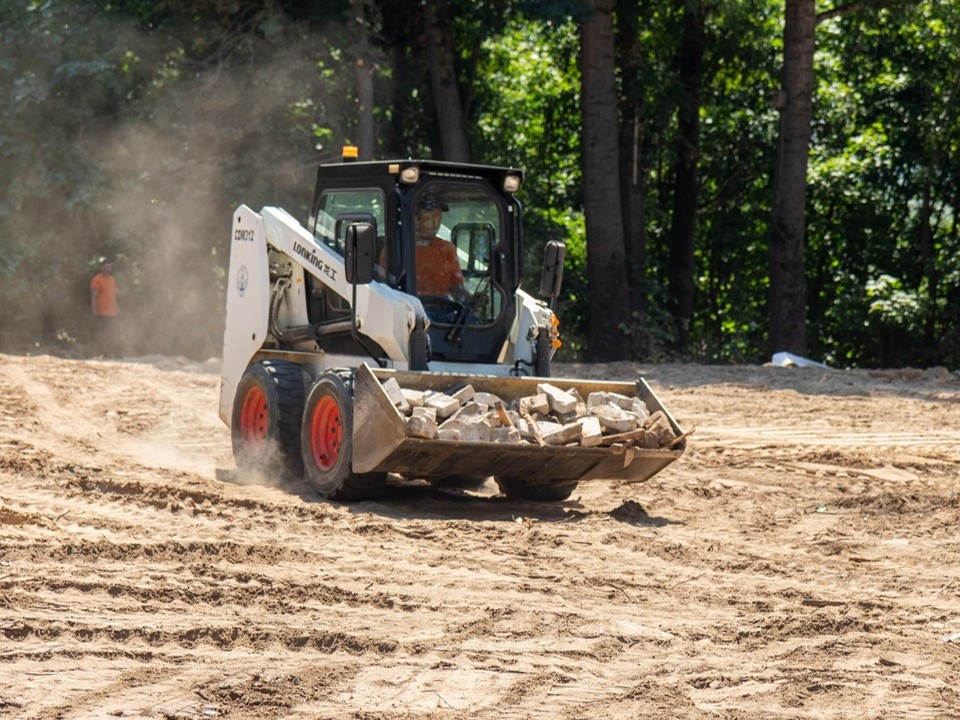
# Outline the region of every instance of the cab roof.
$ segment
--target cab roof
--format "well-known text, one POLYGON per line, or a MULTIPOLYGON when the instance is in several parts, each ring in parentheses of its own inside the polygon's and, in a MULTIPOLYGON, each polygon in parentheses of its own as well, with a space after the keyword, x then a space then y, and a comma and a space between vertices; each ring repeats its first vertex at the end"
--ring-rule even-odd
POLYGON ((365 176, 375 179, 381 179, 386 175, 393 175, 399 180, 400 173, 406 168, 419 167, 420 173, 432 176, 465 177, 487 178, 496 188, 500 186, 504 177, 508 175, 517 175, 522 182, 523 170, 511 167, 419 159, 401 159, 399 160, 365 161, 352 161, 320 164, 318 168, 318 178, 333 179, 337 178, 365 176))

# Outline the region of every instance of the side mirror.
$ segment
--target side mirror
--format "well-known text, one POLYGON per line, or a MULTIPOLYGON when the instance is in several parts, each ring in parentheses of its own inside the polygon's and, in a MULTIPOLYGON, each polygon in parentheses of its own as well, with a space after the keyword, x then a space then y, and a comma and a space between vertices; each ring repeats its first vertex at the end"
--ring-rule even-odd
POLYGON ((551 304, 555 302, 560 293, 564 268, 565 250, 564 243, 557 241, 549 241, 545 248, 540 288, 541 294, 550 298, 551 304))
POLYGON ((364 285, 370 283, 374 278, 374 267, 377 260, 376 252, 377 244, 376 230, 370 223, 353 223, 346 228, 345 245, 345 275, 348 282, 358 285, 364 285))

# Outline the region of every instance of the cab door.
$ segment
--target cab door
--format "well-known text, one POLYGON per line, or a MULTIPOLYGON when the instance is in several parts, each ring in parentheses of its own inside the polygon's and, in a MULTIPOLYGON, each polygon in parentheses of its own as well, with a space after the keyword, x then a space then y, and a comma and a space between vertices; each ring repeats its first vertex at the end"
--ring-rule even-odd
MULTIPOLYGON (((436 263, 441 256, 456 257, 463 290, 438 294, 434 281, 421 283, 419 275, 436 274, 436 268, 422 266, 413 237, 405 237, 404 270, 404 290, 418 296, 431 322, 429 330, 432 359, 456 362, 496 363, 506 342, 515 314, 513 279, 514 207, 483 178, 432 176, 426 174, 418 186, 408 191, 403 198, 404 227, 414 229, 407 235, 416 235, 419 212, 423 210, 441 211, 440 226, 433 231, 433 244, 449 244, 453 251, 429 253, 430 261, 436 263)), ((452 275, 445 267, 439 275, 448 278, 452 275)))

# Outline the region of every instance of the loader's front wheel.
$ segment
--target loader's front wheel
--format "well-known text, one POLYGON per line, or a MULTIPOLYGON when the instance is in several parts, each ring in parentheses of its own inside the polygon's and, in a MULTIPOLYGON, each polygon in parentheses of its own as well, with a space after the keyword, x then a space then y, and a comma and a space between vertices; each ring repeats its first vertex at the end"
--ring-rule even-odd
POLYGON ((549 484, 534 484, 527 480, 519 478, 497 476, 495 479, 501 492, 509 498, 543 502, 556 502, 568 499, 577 485, 578 481, 566 481, 549 484))
POLYGON ((301 467, 299 444, 300 426, 304 404, 304 375, 299 365, 284 361, 261 361, 248 366, 238 385, 233 410, 231 426, 232 447, 238 471, 262 474, 288 473, 300 475, 301 467))
POLYGON ((309 392, 304 408, 300 442, 303 463, 306 476, 311 484, 322 496, 333 499, 354 500, 368 498, 377 494, 385 485, 386 473, 357 474, 352 471, 352 399, 343 380, 337 374, 325 373, 318 379, 309 392))

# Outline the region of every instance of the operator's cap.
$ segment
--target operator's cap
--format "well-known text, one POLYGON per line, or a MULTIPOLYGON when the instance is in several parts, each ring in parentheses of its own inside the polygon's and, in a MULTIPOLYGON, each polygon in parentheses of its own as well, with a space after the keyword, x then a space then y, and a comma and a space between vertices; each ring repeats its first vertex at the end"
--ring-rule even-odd
POLYGON ((417 210, 427 210, 440 209, 445 212, 449 210, 449 206, 437 197, 433 196, 427 196, 417 201, 417 210))

